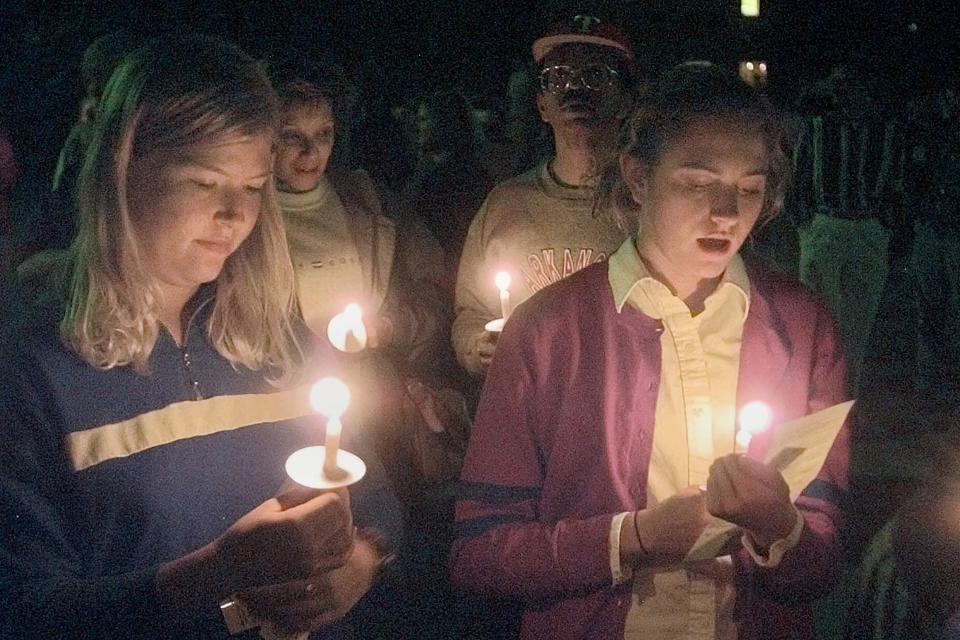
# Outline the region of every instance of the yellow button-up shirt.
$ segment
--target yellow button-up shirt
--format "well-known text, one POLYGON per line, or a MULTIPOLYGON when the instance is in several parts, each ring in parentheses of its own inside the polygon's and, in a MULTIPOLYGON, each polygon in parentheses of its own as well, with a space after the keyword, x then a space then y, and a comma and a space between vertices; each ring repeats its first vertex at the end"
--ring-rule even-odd
MULTIPOLYGON (((609 259, 609 280, 618 312, 626 303, 663 323, 661 377, 655 412, 654 433, 647 487, 648 508, 687 487, 705 485, 711 463, 717 458, 735 451, 736 395, 742 333, 750 302, 750 284, 741 258, 735 255, 714 292, 706 298, 703 311, 695 315, 664 284, 652 277, 638 254, 632 239, 628 239, 609 259)), ((734 638, 737 630, 732 620, 733 586, 730 559, 717 561, 703 576, 674 566, 632 571, 619 565, 619 533, 625 513, 614 519, 611 531, 611 561, 615 582, 633 578, 633 603, 626 619, 625 638, 692 639, 734 638)))

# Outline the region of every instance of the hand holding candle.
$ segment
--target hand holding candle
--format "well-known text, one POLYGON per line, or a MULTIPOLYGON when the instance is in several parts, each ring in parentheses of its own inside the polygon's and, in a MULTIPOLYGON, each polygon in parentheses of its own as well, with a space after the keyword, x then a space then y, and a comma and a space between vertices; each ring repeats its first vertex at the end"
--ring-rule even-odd
MULTIPOLYGON (((716 460, 711 467, 707 485, 707 506, 712 515, 747 529, 756 542, 763 546, 787 535, 793 526, 795 513, 790 501, 789 490, 780 472, 776 467, 742 455, 727 455, 716 460)), ((773 411, 765 402, 753 401, 743 406, 739 412, 735 446, 736 453, 746 453, 754 435, 766 432, 771 427, 773 420, 773 411)))
MULTIPOLYGON (((317 574, 341 566, 349 556, 354 546, 353 524, 347 491, 342 489, 320 493, 302 503, 284 509, 276 498, 266 501, 233 524, 214 543, 218 565, 223 568, 236 594, 219 605, 228 630, 231 635, 260 626, 260 636, 266 640, 286 640, 306 638, 307 634, 285 635, 277 633, 270 620, 278 616, 262 607, 260 594, 275 592, 284 585, 299 584, 317 574)), ((162 567, 157 577, 162 582, 166 571, 162 567)))
POLYGON ((753 401, 743 406, 738 416, 738 426, 735 438, 736 445, 735 450, 740 453, 746 453, 754 435, 765 432, 772 424, 773 416, 771 408, 765 403, 758 401, 753 401))
MULTIPOLYGON (((299 500, 287 506, 281 496, 265 503, 290 514, 304 512, 309 516, 313 512, 305 512, 305 505, 315 504, 322 506, 332 502, 347 503, 343 511, 349 520, 349 497, 344 488, 360 480, 366 472, 365 464, 359 457, 340 449, 341 417, 349 405, 350 392, 347 386, 337 378, 327 377, 314 384, 309 391, 309 401, 313 409, 327 418, 325 445, 305 447, 296 451, 287 459, 285 468, 290 478, 300 486, 322 491, 304 501, 299 500), (338 490, 339 496, 335 496, 333 490, 338 490)), ((232 598, 220 606, 231 634, 260 625, 260 636, 265 640, 304 640, 308 634, 302 633, 291 635, 278 633, 269 619, 274 617, 265 613, 261 616, 252 615, 240 600, 232 598)), ((320 562, 311 563, 312 571, 329 569, 342 564, 344 557, 336 556, 337 562, 332 564, 320 562)), ((344 553, 353 547, 352 527, 348 526, 347 546, 344 553)), ((246 589, 246 597, 256 599, 256 592, 246 589)), ((336 531, 329 526, 323 535, 330 536, 336 531)), ((264 588, 271 592, 281 587, 271 585, 264 588)), ((294 582, 302 580, 305 576, 296 574, 294 582)), ((263 557, 271 559, 271 553, 263 553, 263 557)), ((311 538, 320 540, 324 538, 315 534, 311 538)), ((313 550, 316 544, 305 546, 313 550)))
POLYGON ((711 466, 707 483, 706 500, 710 514, 746 529, 758 546, 765 547, 774 541, 786 537, 796 522, 797 514, 791 502, 789 488, 780 471, 771 465, 744 455, 731 454, 717 459, 711 466))

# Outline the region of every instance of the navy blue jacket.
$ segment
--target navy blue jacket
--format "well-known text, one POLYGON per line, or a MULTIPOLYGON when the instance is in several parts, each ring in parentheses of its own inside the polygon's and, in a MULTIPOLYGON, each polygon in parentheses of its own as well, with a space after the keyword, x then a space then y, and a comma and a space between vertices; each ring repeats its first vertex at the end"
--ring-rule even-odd
MULTIPOLYGON (((215 600, 206 614, 194 620, 162 619, 153 593, 156 568, 210 542, 241 516, 275 494, 285 482, 284 461, 295 449, 323 442, 323 421, 311 413, 300 390, 279 392, 265 381, 264 373, 233 366, 213 349, 204 328, 212 305, 207 300, 190 320, 182 348, 163 330, 150 357, 147 376, 125 366, 104 370, 89 365, 61 342, 57 334, 58 306, 35 304, 0 348, 0 539, 0 638, 211 638, 227 636, 215 600)), ((392 542, 399 540, 401 512, 375 460, 368 452, 359 451, 368 464, 368 476, 351 490, 357 526, 377 526, 392 542)), ((304 384, 336 368, 328 354, 321 354, 303 377, 304 384)), ((358 429, 344 416, 345 448, 357 450, 349 435, 358 429)))

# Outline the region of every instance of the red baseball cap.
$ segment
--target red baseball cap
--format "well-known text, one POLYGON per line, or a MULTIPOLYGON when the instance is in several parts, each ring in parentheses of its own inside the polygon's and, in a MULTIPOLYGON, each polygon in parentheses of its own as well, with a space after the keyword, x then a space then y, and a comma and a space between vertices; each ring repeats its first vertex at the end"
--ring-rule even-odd
POLYGON ((568 20, 554 24, 540 37, 532 44, 532 51, 534 60, 538 65, 553 48, 563 44, 572 43, 582 43, 615 48, 622 52, 624 56, 630 60, 634 60, 634 53, 624 31, 614 23, 602 20, 594 16, 582 14, 578 14, 568 20))

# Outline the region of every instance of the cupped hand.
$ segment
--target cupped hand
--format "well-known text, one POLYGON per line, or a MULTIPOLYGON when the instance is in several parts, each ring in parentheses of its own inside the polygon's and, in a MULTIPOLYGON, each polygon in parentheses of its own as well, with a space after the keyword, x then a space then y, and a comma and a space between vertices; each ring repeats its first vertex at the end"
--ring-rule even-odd
POLYGON ((343 565, 353 545, 353 528, 348 499, 336 491, 318 495, 284 510, 277 498, 271 498, 246 514, 228 528, 214 543, 216 557, 236 589, 301 579, 343 565))
POLYGON ((680 491, 653 507, 637 512, 635 521, 637 535, 645 553, 658 561, 671 562, 681 559, 692 546, 710 519, 703 492, 699 488, 691 487, 680 491))
POLYGON ((318 572, 304 579, 249 589, 239 592, 238 596, 252 613, 259 618, 270 621, 278 631, 287 634, 306 632, 324 627, 341 618, 348 613, 373 585, 376 568, 380 560, 378 553, 365 541, 358 539, 343 566, 324 572, 318 572))
POLYGON ((491 363, 495 353, 499 337, 499 332, 484 331, 477 345, 477 351, 481 365, 484 370, 488 369, 491 363))

